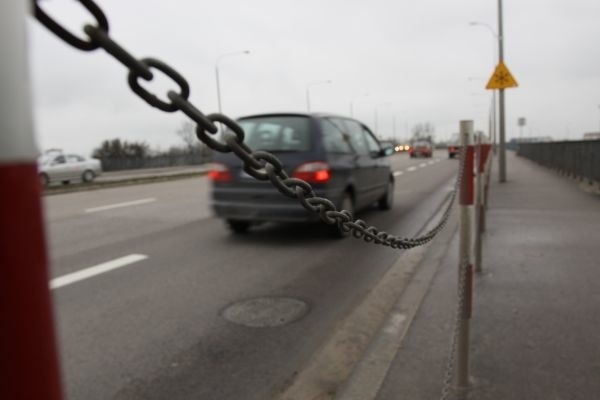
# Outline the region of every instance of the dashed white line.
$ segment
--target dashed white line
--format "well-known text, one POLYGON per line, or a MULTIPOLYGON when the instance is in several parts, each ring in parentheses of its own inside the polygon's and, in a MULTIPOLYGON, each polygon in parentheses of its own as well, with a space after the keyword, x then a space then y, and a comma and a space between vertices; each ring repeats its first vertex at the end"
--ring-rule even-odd
POLYGON ((405 172, 401 171, 395 171, 393 174, 393 176, 399 176, 403 174, 405 172))
POLYGON ((102 206, 85 209, 85 213, 91 213, 109 210, 113 209, 143 204, 150 203, 156 201, 156 198, 147 198, 143 199, 132 201, 102 206))
POLYGON ((422 168, 427 166, 427 163, 423 163, 419 164, 419 167, 422 168))
POLYGON ((143 260, 148 258, 148 256, 141 254, 133 254, 126 256, 103 263, 72 273, 55 278, 50 281, 49 285, 51 289, 55 289, 69 285, 85 279, 123 267, 143 260))
POLYGON ((427 163, 428 165, 432 165, 436 163, 438 161, 432 160, 427 163))
POLYGON ((412 166, 406 169, 408 170, 405 171, 411 172, 417 170, 417 167, 412 166))

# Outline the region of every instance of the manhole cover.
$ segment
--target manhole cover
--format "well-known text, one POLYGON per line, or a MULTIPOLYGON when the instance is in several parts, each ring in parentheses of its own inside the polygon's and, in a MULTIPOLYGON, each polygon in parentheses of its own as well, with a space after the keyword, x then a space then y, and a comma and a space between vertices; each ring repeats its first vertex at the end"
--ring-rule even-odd
POLYGON ((304 316, 308 310, 308 305, 304 302, 298 299, 282 297, 265 297, 246 300, 234 303, 226 308, 223 312, 223 317, 231 322, 250 327, 276 327, 284 325, 297 320, 304 316))

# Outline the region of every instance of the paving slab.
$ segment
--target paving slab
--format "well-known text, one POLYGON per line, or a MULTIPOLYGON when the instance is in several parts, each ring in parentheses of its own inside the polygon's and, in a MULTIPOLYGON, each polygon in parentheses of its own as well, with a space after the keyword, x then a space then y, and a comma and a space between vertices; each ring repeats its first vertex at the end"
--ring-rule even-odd
MULTIPOLYGON (((471 324, 471 387, 466 393, 453 392, 450 398, 479 399, 598 399, 600 393, 600 195, 581 190, 577 182, 561 176, 532 162, 508 153, 508 182, 500 184, 493 174, 483 252, 483 273, 475 277, 473 318, 471 324)), ((440 398, 451 333, 457 283, 457 238, 455 238, 435 279, 398 352, 376 397, 380 400, 421 399, 440 398)))

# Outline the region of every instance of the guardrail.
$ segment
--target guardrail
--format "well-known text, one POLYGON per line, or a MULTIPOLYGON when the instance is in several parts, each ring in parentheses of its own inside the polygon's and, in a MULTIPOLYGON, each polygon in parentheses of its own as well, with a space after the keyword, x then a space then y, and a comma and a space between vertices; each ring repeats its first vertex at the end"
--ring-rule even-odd
POLYGON ((600 182, 600 140, 590 140, 586 141, 574 141, 535 143, 520 143, 517 151, 517 155, 527 158, 549 168, 553 169, 572 177, 589 180, 587 182, 600 182))

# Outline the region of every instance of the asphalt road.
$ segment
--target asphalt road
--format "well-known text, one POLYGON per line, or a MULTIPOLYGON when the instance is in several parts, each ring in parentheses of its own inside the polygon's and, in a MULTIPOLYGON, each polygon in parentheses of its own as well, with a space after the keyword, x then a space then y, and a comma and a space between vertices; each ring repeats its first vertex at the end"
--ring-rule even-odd
MULTIPOLYGON (((209 185, 205 177, 51 196, 44 199, 52 264, 51 272, 65 385, 69 399, 266 399, 276 397, 327 338, 339 323, 364 297, 399 256, 399 251, 360 242, 355 239, 333 240, 320 225, 285 225, 267 224, 253 229, 249 235, 234 236, 211 213, 209 206, 209 185), (233 323, 223 318, 223 311, 232 303, 257 297, 281 297, 297 299, 308 305, 307 312, 297 321, 275 327, 249 327, 233 323)), ((396 179, 396 205, 391 211, 368 210, 358 216, 393 234, 413 235, 426 223, 450 189, 459 163, 438 150, 433 159, 409 159, 407 155, 392 156, 396 179)))

